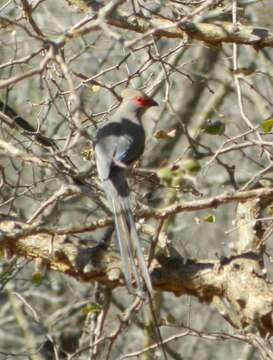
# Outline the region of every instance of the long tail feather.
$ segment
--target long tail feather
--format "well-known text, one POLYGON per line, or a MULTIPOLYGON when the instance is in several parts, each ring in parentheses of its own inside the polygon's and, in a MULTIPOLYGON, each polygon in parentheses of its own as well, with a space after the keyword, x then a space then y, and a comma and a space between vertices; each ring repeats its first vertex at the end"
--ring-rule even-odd
POLYGON ((132 277, 135 279, 138 290, 143 294, 144 289, 142 284, 141 277, 142 276, 148 290, 152 293, 152 286, 148 270, 141 247, 130 205, 129 197, 129 193, 122 196, 118 193, 117 189, 118 187, 113 184, 111 180, 106 180, 104 183, 104 188, 109 202, 112 206, 114 217, 117 237, 120 250, 125 281, 128 289, 133 294, 132 277), (136 254, 137 264, 134 257, 136 254))
POLYGON ((152 292, 152 286, 150 277, 148 269, 146 264, 141 246, 141 245, 137 232, 134 219, 133 216, 130 205, 129 199, 128 197, 124 199, 124 201, 123 205, 127 216, 129 228, 130 230, 130 237, 134 250, 136 250, 136 254, 139 267, 147 288, 151 294, 152 292))
POLYGON ((131 257, 130 251, 124 240, 130 236, 128 231, 127 226, 121 214, 121 210, 118 204, 114 198, 112 198, 112 202, 114 217, 117 236, 119 246, 120 250, 123 268, 125 281, 129 292, 133 292, 132 283, 132 275, 131 277, 132 272, 130 267, 131 257))
POLYGON ((126 228, 126 232, 123 233, 118 230, 122 222, 124 224, 125 219, 123 214, 119 214, 116 219, 116 226, 118 235, 118 239, 120 247, 120 248, 125 247, 127 251, 125 255, 126 258, 129 259, 130 264, 129 265, 129 270, 130 274, 127 274, 127 277, 130 277, 130 281, 131 281, 130 285, 132 288, 132 275, 134 276, 136 283, 138 289, 142 292, 141 278, 138 271, 134 258, 134 249, 132 246, 131 241, 130 234, 126 228))

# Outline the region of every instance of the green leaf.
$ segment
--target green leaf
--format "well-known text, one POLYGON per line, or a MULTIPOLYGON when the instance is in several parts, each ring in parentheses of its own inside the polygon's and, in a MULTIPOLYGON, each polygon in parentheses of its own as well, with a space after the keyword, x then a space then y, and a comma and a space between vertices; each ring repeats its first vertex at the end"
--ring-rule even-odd
POLYGON ((266 211, 267 215, 272 216, 273 214, 273 206, 271 205, 269 205, 266 209, 266 211))
POLYGON ((200 171, 201 167, 199 162, 197 160, 193 159, 185 159, 182 161, 182 165, 184 169, 191 173, 195 173, 199 171, 200 171))
POLYGON ((37 271, 33 273, 32 276, 32 283, 37 286, 39 286, 41 283, 43 275, 42 274, 40 271, 37 271))
POLYGON ((164 167, 160 169, 159 170, 157 174, 159 178, 162 183, 171 183, 173 177, 173 173, 171 169, 166 167, 164 167))
POLYGON ((87 315, 91 313, 97 313, 95 312, 99 313, 100 312, 102 308, 101 305, 100 305, 96 303, 90 303, 88 304, 81 309, 82 313, 85 315, 87 315))
POLYGON ((269 133, 271 130, 273 126, 273 117, 270 117, 265 120, 261 122, 261 128, 263 129, 264 133, 269 133))
POLYGON ((203 221, 211 223, 214 223, 215 221, 215 216, 212 214, 209 214, 205 215, 203 218, 202 217, 203 221))
POLYGON ((165 323, 170 325, 174 325, 177 324, 177 320, 173 315, 169 313, 166 317, 165 319, 165 323))

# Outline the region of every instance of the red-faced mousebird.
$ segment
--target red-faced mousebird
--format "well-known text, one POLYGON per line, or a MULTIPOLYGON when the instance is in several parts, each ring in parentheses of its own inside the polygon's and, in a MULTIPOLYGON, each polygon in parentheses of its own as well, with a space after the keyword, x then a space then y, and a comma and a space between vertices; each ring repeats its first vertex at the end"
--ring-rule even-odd
POLYGON ((96 162, 99 176, 110 207, 114 216, 115 228, 121 255, 125 281, 129 292, 133 293, 132 280, 134 276, 138 290, 143 293, 144 287, 141 279, 143 279, 148 290, 152 292, 152 286, 150 277, 146 263, 144 258, 136 228, 130 204, 128 183, 126 179, 130 172, 130 168, 135 161, 143 154, 145 145, 145 132, 142 123, 142 117, 145 111, 151 107, 159 105, 153 99, 141 91, 130 89, 126 89, 121 92, 122 102, 114 114, 103 126, 98 129, 95 140, 95 146, 96 162))

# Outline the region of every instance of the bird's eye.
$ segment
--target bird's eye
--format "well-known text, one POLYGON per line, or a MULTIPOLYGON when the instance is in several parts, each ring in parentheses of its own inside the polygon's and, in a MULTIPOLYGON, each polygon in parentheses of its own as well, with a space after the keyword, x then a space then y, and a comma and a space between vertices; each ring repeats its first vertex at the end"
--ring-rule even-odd
POLYGON ((134 103, 139 107, 145 107, 146 105, 146 101, 144 97, 142 96, 138 96, 133 99, 133 103, 134 103))

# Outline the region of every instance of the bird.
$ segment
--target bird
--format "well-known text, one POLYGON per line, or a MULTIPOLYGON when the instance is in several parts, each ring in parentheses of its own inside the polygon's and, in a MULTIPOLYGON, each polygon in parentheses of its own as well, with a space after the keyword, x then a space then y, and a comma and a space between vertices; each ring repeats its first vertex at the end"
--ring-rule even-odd
POLYGON ((147 109, 159 105, 156 101, 142 91, 130 88, 126 88, 121 93, 121 103, 113 115, 97 130, 94 143, 96 162, 98 174, 109 205, 114 217, 116 235, 120 251, 125 282, 129 293, 135 293, 133 286, 133 277, 136 282, 137 292, 143 295, 147 290, 152 294, 152 286, 149 273, 141 247, 140 239, 137 232, 130 201, 130 190, 127 182, 127 178, 134 163, 143 153, 145 148, 145 133, 142 121, 142 117, 147 109))

